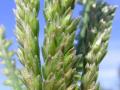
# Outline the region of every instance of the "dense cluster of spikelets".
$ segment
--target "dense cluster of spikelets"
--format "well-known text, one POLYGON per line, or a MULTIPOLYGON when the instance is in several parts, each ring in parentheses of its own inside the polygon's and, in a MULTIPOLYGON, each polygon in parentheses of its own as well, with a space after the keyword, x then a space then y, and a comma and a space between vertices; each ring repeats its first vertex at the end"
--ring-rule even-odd
POLYGON ((107 52, 108 41, 110 36, 112 22, 115 10, 115 7, 107 4, 102 1, 90 0, 77 0, 79 1, 73 0, 45 0, 44 14, 46 22, 44 43, 42 49, 41 47, 44 61, 44 64, 41 65, 40 56, 40 51, 38 38, 39 36, 39 23, 38 19, 39 7, 39 0, 16 0, 16 8, 14 11, 16 18, 16 25, 15 29, 16 29, 15 33, 17 40, 19 44, 17 54, 18 58, 22 65, 22 69, 17 69, 12 57, 15 53, 9 50, 9 46, 11 45, 11 42, 5 39, 3 27, 0 28, 0 58, 2 58, 6 67, 4 70, 6 76, 8 76, 8 80, 5 83, 13 88, 13 90, 100 90, 99 85, 97 82, 98 73, 99 69, 99 65, 102 59, 103 59, 107 52), (77 2, 84 7, 82 12, 79 17, 73 18, 72 13, 77 2), (75 48, 74 43, 74 38, 78 36, 78 44, 75 48), (75 35, 76 30, 79 26, 81 32, 76 36, 75 35))
POLYGON ((96 2, 93 0, 89 1, 88 1, 84 4, 86 4, 86 8, 84 9, 83 16, 83 22, 81 23, 82 25, 80 26, 81 32, 79 36, 80 37, 79 42, 79 44, 77 48, 79 50, 78 53, 78 54, 82 54, 83 70, 81 82, 81 89, 84 90, 98 90, 99 85, 96 85, 96 81, 98 76, 99 66, 100 63, 103 59, 107 52, 108 42, 110 35, 112 27, 111 28, 115 9, 117 8, 112 6, 111 6, 103 2, 96 2), (89 7, 90 9, 87 8, 89 7))

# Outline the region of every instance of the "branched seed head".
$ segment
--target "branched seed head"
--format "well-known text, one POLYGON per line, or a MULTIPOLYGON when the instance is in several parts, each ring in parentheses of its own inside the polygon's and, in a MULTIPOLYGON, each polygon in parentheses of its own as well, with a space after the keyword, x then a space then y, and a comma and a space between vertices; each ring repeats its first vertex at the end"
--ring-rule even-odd
POLYGON ((75 31, 79 22, 79 18, 74 19, 71 17, 73 8, 74 8, 75 0, 45 0, 45 4, 44 13, 47 25, 46 24, 45 33, 45 39, 43 49, 43 54, 45 62, 45 66, 44 64, 43 69, 44 75, 43 73, 44 79, 44 90, 57 90, 59 87, 59 90, 74 90, 76 87, 77 82, 75 82, 74 77, 74 76, 76 73, 76 71, 75 66, 79 58, 79 56, 76 56, 76 52, 73 44, 75 35, 75 31))
POLYGON ((3 26, 0 26, 0 58, 2 59, 2 63, 3 61, 5 66, 4 73, 8 78, 4 83, 5 85, 10 86, 14 89, 12 90, 20 90, 24 89, 25 90, 24 86, 23 85, 23 84, 18 76, 19 76, 19 73, 17 69, 16 70, 15 60, 12 60, 12 58, 14 54, 14 52, 13 51, 9 51, 9 48, 11 44, 11 41, 6 40, 5 37, 4 30, 3 26))
POLYGON ((80 40, 80 44, 78 49, 80 54, 83 54, 82 61, 83 59, 83 72, 81 84, 81 90, 96 90, 98 88, 96 84, 96 82, 98 74, 99 65, 102 59, 103 59, 107 52, 108 42, 110 36, 111 30, 112 21, 114 16, 114 13, 116 8, 113 6, 107 4, 103 2, 93 2, 89 8, 88 10, 88 3, 86 3, 85 10, 88 13, 84 12, 83 13, 83 18, 82 27, 80 27, 81 31, 80 35, 81 39, 80 40))
POLYGON ((39 50, 38 38, 39 30, 39 22, 37 18, 38 17, 39 9, 39 0, 16 0, 16 10, 14 10, 14 12, 16 16, 16 32, 15 32, 17 39, 19 43, 18 56, 20 61, 23 65, 24 67, 22 71, 21 69, 21 73, 23 80, 23 81, 28 89, 31 90, 41 90, 42 86, 42 82, 40 65, 39 50), (29 77, 27 75, 28 73, 29 77))

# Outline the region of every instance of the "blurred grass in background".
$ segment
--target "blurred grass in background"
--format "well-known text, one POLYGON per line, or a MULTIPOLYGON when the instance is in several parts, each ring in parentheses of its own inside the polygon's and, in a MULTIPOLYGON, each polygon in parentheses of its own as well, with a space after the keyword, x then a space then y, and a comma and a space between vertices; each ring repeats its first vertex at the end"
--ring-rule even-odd
MULTIPOLYGON (((118 72, 120 65, 120 39, 119 41, 120 35, 120 7, 118 7, 116 11, 115 17, 113 22, 113 26, 112 33, 109 45, 108 53, 107 55, 102 62, 100 66, 99 80, 101 84, 102 87, 106 90, 120 90, 119 87, 119 83, 120 81, 118 72)), ((15 42, 16 42, 15 36, 14 36, 13 32, 15 24, 15 18, 12 9, 15 8, 15 4, 13 0, 2 0, 0 4, 0 24, 3 24, 6 28, 6 36, 11 39, 15 42)), ((40 12, 39 17, 41 21, 40 28, 41 29, 40 32, 42 41, 40 42, 40 46, 42 45, 44 36, 43 26, 45 25, 45 20, 44 20, 42 11, 43 9, 43 0, 39 0, 41 1, 41 8, 40 12)), ((6 87, 2 84, 6 77, 2 75, 2 68, 4 67, 1 63, 0 66, 0 90, 10 90, 10 89, 6 87)), ((120 0, 106 0, 108 3, 120 6, 120 0)), ((74 11, 74 16, 78 16, 79 15, 79 11, 81 7, 77 6, 76 7, 74 11)), ((17 48, 17 44, 15 43, 14 44, 11 48, 11 49, 15 49, 17 48)))

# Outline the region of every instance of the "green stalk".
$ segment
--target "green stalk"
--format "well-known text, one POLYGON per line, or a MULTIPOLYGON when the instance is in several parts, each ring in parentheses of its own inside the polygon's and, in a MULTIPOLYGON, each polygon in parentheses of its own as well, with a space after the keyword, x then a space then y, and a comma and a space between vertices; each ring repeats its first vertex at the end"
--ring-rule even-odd
POLYGON ((76 64, 79 59, 79 56, 76 55, 76 51, 73 44, 74 40, 75 34, 76 29, 79 22, 79 18, 73 19, 72 16, 72 11, 74 7, 75 1, 76 0, 45 0, 45 2, 44 15, 46 20, 45 35, 44 45, 42 51, 43 49, 43 55, 45 63, 43 66, 42 71, 43 69, 43 75, 44 79, 43 88, 42 90, 73 90, 78 87, 77 84, 77 83, 74 79, 75 74, 77 73, 75 68, 76 64))
POLYGON ((16 10, 14 11, 16 16, 16 33, 15 33, 19 44, 19 48, 17 53, 20 61, 23 66, 23 69, 21 71, 22 79, 28 90, 42 90, 42 81, 41 70, 41 66, 39 52, 39 45, 38 41, 39 29, 39 22, 37 16, 38 18, 39 8, 39 0, 16 0, 16 10))

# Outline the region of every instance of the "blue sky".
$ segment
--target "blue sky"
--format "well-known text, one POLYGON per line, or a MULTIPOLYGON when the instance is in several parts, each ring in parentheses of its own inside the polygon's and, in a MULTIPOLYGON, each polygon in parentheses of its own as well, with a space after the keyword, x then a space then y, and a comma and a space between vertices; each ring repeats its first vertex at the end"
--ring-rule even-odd
MULTIPOLYGON (((108 54, 107 55, 104 59, 100 65, 99 78, 99 80, 102 86, 104 86, 106 88, 111 88, 113 90, 119 90, 117 89, 118 83, 118 76, 117 71, 120 66, 120 39, 119 41, 120 37, 120 7, 117 8, 117 9, 113 23, 113 25, 111 37, 108 50, 108 54)), ((1 0, 0 7, 0 24, 4 25, 6 29, 6 35, 8 39, 12 39, 15 43, 16 41, 14 34, 15 20, 15 18, 13 12, 13 8, 15 8, 15 5, 14 0, 1 0)), ((43 4, 43 0, 39 0, 41 1, 41 7, 39 16, 40 24, 40 38, 39 36, 40 45, 42 45, 44 34, 43 36, 44 32, 44 28, 45 22, 44 17, 42 12, 44 3, 43 4)), ((10 89, 4 86, 3 87, 2 81, 6 79, 3 75, 2 72, 3 65, 0 64, 0 90, 10 90, 10 89)), ((106 0, 107 2, 111 4, 120 6, 120 0, 106 0)), ((76 7, 74 11, 74 15, 77 16, 78 14, 78 7, 76 7)), ((18 44, 14 43, 13 48, 16 49, 17 45, 18 44)))

